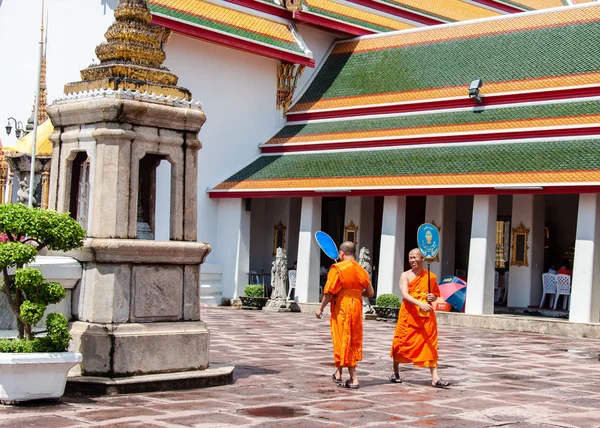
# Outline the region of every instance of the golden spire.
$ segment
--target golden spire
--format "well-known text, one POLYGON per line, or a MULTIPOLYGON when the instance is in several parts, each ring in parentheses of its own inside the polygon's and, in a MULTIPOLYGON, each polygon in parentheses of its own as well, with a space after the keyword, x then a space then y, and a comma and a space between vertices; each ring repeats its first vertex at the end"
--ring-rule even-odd
POLYGON ((106 41, 97 46, 96 52, 101 64, 93 64, 81 71, 82 81, 65 84, 65 93, 71 93, 88 90, 101 89, 126 89, 143 91, 190 100, 192 96, 187 89, 177 86, 178 77, 161 65, 165 59, 165 54, 162 47, 170 35, 170 30, 150 25, 152 17, 145 0, 120 0, 119 6, 115 10, 114 14, 116 21, 109 28, 105 34, 106 41))
MULTIPOLYGON (((46 68, 47 38, 48 17, 46 14, 46 26, 44 26, 44 2, 42 2, 42 12, 41 37, 44 41, 43 52, 40 65, 40 80, 38 98, 38 114, 37 121, 38 125, 42 123, 48 119, 47 110, 46 112, 47 104, 46 68)), ((32 108, 32 112, 27 122, 26 129, 27 133, 33 131, 33 125, 35 113, 35 104, 36 100, 34 95, 34 102, 32 108)))

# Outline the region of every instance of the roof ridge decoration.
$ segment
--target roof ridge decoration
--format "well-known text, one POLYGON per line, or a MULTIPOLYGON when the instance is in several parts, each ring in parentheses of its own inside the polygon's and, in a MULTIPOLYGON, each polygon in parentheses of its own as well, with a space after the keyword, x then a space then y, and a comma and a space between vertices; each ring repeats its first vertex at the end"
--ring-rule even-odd
POLYGON ((159 93, 164 96, 170 96, 191 100, 191 94, 189 90, 176 86, 179 78, 162 65, 166 57, 162 47, 168 40, 170 36, 170 30, 150 25, 152 17, 145 0, 121 0, 114 12, 115 20, 105 34, 106 41, 96 47, 96 55, 100 60, 100 64, 93 64, 81 71, 82 81, 66 84, 64 93, 73 93, 98 89, 108 89, 115 90, 120 89, 141 90, 159 93))
POLYGON ((290 113, 337 111, 342 115, 348 109, 466 97, 469 82, 477 77, 485 80, 481 95, 490 95, 579 86, 600 83, 597 60, 586 52, 595 49, 593 35, 600 31, 600 5, 587 4, 468 22, 462 22, 363 37, 337 43, 309 84, 307 89, 295 105, 291 107, 290 113))
POLYGON ((162 94, 144 92, 138 90, 122 89, 113 90, 109 88, 107 89, 95 89, 65 94, 55 99, 53 104, 61 104, 70 103, 76 101, 85 101, 102 98, 110 98, 128 100, 132 100, 165 105, 184 108, 198 109, 202 109, 202 105, 201 101, 189 100, 186 98, 173 97, 169 95, 165 96, 162 94))

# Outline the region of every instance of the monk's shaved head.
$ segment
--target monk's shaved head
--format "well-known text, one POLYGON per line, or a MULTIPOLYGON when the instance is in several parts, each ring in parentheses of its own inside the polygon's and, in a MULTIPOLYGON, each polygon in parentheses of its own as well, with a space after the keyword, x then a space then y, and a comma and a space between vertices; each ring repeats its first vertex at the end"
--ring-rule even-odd
POLYGON ((355 246, 353 242, 349 241, 345 241, 340 245, 339 250, 344 254, 348 256, 354 256, 355 254, 355 246))
POLYGON ((423 259, 423 256, 419 248, 413 248, 409 253, 409 258, 411 254, 413 254, 421 259, 423 259))

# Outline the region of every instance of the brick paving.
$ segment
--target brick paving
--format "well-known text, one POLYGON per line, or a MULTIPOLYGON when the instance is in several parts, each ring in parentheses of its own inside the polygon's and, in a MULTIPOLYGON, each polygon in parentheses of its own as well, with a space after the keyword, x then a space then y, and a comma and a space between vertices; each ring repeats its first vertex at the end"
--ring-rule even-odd
POLYGON ((453 386, 446 390, 431 388, 429 370, 403 366, 402 384, 388 384, 391 362, 389 351, 395 323, 365 321, 364 357, 358 368, 361 385, 359 390, 340 389, 329 379, 334 370, 327 319, 318 322, 313 315, 304 313, 282 314, 219 308, 204 309, 203 316, 211 332, 210 364, 232 363, 236 365, 233 384, 215 388, 101 397, 68 395, 55 402, 40 402, 0 407, 0 426, 13 427, 205 427, 216 428, 236 426, 271 427, 513 427, 600 427, 600 341, 511 332, 440 326, 440 371, 443 378, 452 382, 453 386))

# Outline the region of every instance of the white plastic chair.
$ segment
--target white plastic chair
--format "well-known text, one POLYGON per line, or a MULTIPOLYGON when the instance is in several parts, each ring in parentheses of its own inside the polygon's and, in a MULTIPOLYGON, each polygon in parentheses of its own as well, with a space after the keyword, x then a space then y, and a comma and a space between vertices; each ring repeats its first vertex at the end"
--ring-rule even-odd
POLYGON ((556 309, 559 298, 562 294, 563 298, 563 310, 567 310, 568 304, 570 305, 571 278, 569 275, 563 274, 557 274, 556 277, 556 296, 553 309, 556 309))
POLYGON ((494 279, 494 302, 498 302, 499 294, 499 274, 496 270, 495 272, 494 279))
POLYGON ((288 270, 288 279, 289 289, 287 299, 289 300, 293 289, 295 293, 296 283, 296 278, 297 270, 288 270))
MULTIPOLYGON (((542 308, 544 302, 547 295, 552 295, 549 303, 549 307, 553 307, 553 299, 558 300, 557 291, 557 280, 556 275, 548 273, 542 274, 543 292, 542 298, 540 304, 540 308, 542 308)), ((554 302, 554 309, 556 305, 554 302)))

